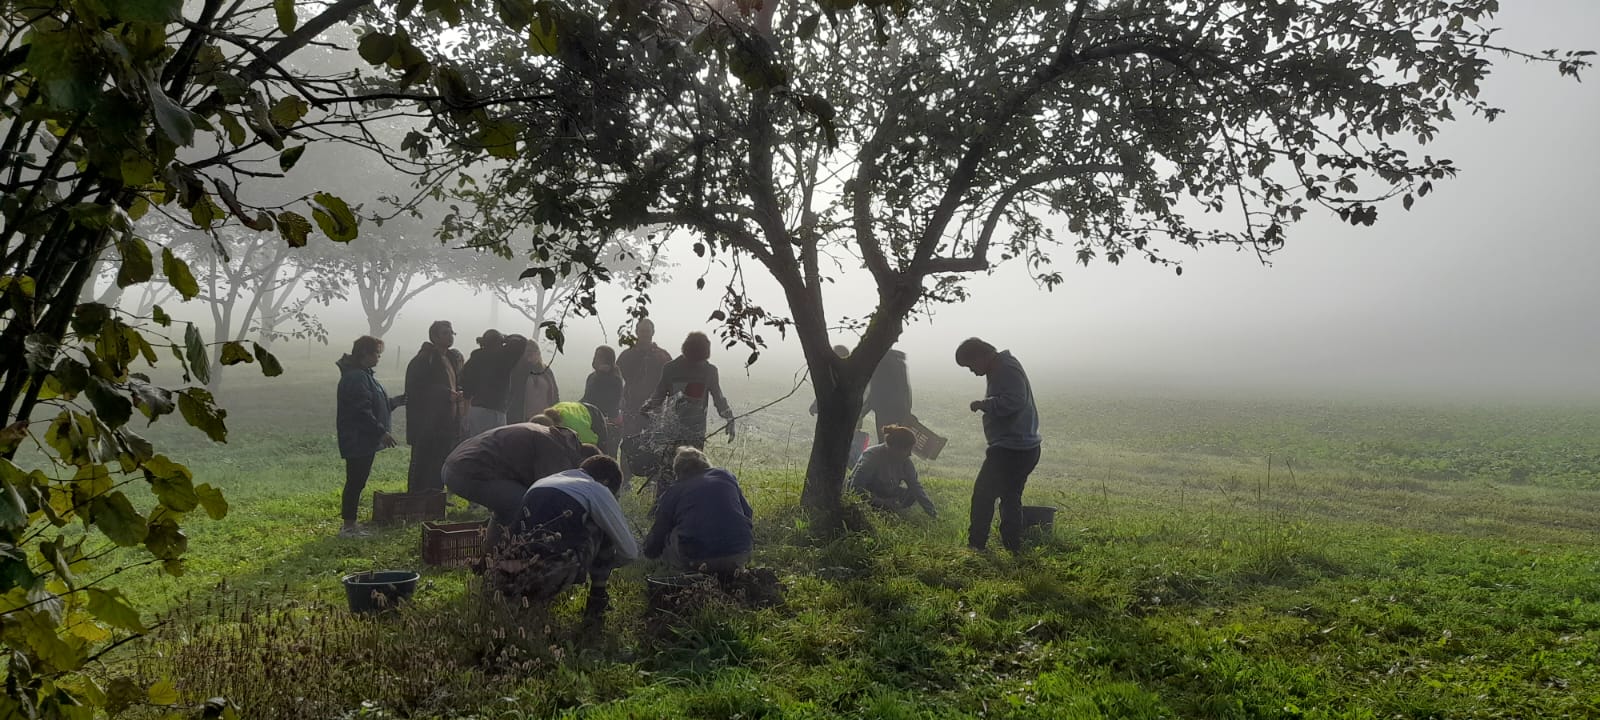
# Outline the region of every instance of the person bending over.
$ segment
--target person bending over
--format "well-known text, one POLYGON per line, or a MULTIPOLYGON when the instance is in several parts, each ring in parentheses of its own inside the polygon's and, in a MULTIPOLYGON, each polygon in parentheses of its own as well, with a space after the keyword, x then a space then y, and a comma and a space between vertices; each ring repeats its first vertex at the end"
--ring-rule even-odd
POLYGON ((582 445, 571 430, 532 423, 517 423, 493 429, 463 441, 446 459, 443 472, 446 486, 455 495, 488 508, 494 516, 488 537, 491 548, 499 538, 502 529, 514 525, 526 490, 538 480, 577 467, 584 458, 598 454, 598 449, 591 445, 582 445))
POLYGON ((597 455, 585 459, 578 469, 563 471, 537 481, 525 492, 511 537, 490 563, 486 579, 508 598, 524 598, 532 602, 547 602, 569 587, 588 579, 590 587, 584 615, 588 621, 600 621, 609 605, 608 580, 612 570, 638 558, 639 551, 630 528, 615 495, 621 485, 621 470, 613 458, 597 455))
POLYGON ((734 476, 725 469, 711 467, 707 456, 698 449, 686 446, 679 448, 673 462, 674 481, 662 494, 656 507, 654 524, 645 541, 644 553, 647 558, 661 558, 668 566, 680 571, 705 571, 720 574, 731 573, 750 562, 753 545, 752 526, 753 513, 734 476))
POLYGON ((851 473, 849 484, 852 490, 866 497, 873 506, 882 509, 898 511, 917 503, 929 516, 937 517, 937 509, 920 483, 917 471, 911 459, 916 437, 911 429, 896 425, 887 425, 880 430, 886 441, 866 449, 851 473))

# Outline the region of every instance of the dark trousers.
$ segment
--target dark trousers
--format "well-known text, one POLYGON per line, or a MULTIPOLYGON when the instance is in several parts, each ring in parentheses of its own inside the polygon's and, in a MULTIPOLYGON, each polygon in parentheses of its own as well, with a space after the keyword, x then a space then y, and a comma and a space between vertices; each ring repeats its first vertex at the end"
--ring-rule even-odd
POLYGON ((408 475, 407 492, 416 493, 444 489, 442 471, 444 463, 455 444, 453 438, 448 438, 442 441, 430 439, 426 442, 413 444, 408 475))
POLYGON ((361 494, 370 476, 376 455, 367 455, 361 457, 345 458, 346 470, 346 477, 342 497, 342 518, 345 523, 355 523, 358 517, 359 502, 361 494))
POLYGON ((1017 450, 992 446, 988 448, 974 487, 971 506, 968 545, 975 548, 984 548, 987 544, 996 500, 999 504, 1001 541, 1007 549, 1016 552, 1022 548, 1022 496, 1028 478, 1040 459, 1040 448, 1017 450))

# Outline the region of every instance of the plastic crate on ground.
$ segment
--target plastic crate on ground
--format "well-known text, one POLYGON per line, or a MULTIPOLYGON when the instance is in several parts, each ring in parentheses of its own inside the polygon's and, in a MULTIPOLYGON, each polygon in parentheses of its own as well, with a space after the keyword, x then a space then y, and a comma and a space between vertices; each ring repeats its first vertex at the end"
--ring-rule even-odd
POLYGON ((485 539, 489 521, 477 521, 445 523, 441 522, 424 522, 422 526, 421 555, 425 564, 439 566, 464 566, 482 556, 485 550, 485 539))
POLYGON ((429 491, 421 493, 397 493, 375 492, 373 496, 372 521, 377 524, 389 524, 444 519, 446 507, 446 494, 442 491, 429 491))

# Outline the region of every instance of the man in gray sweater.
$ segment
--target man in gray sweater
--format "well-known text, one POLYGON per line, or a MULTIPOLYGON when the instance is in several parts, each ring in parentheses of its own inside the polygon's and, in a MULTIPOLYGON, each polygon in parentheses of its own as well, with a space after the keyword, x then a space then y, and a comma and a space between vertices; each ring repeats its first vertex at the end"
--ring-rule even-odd
POLYGON ((997 351, 994 346, 978 338, 969 338, 959 345, 955 354, 957 364, 986 379, 986 396, 969 404, 971 411, 984 413, 982 422, 987 442, 986 455, 975 483, 970 514, 968 547, 983 552, 986 548, 996 500, 999 504, 1001 540, 1005 547, 1014 553, 1020 552, 1022 531, 1022 496, 1027 479, 1039 462, 1041 442, 1037 411, 1029 380, 1022 366, 1009 351, 997 351))

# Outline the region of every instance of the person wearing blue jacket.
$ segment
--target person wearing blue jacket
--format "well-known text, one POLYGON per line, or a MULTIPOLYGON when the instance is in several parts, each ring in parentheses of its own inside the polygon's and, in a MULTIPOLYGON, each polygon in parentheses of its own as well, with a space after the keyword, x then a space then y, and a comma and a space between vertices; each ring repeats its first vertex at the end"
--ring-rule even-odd
POLYGON ((725 469, 711 467, 707 456, 697 448, 682 445, 673 460, 674 479, 658 500, 653 527, 645 539, 643 551, 646 558, 660 558, 671 568, 681 571, 703 571, 727 575, 750 562, 753 546, 752 520, 753 513, 734 476, 725 469))
POLYGON ((389 397, 374 372, 384 349, 383 340, 370 336, 362 336, 354 342, 350 353, 343 356, 335 363, 341 372, 336 395, 336 430, 339 450, 347 468, 341 508, 343 525, 339 535, 347 537, 365 534, 357 525, 360 496, 370 476, 376 452, 397 446, 396 440, 391 434, 391 412, 405 402, 405 396, 389 397))
POLYGON ((1008 351, 997 351, 993 345, 974 337, 961 342, 954 355, 957 364, 986 379, 986 396, 969 404, 970 411, 983 413, 982 423, 987 443, 986 454, 974 486, 970 516, 968 543, 970 548, 981 552, 986 549, 996 500, 999 504, 1000 532, 1003 545, 1014 554, 1022 550, 1022 494, 1029 476, 1039 462, 1042 442, 1036 405, 1029 380, 1020 362, 1008 351))

